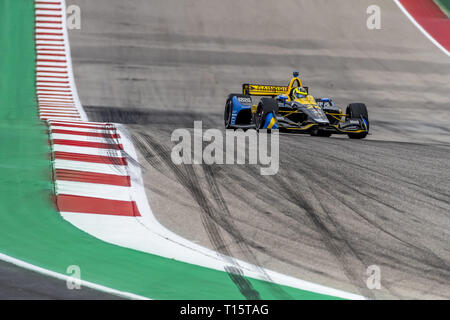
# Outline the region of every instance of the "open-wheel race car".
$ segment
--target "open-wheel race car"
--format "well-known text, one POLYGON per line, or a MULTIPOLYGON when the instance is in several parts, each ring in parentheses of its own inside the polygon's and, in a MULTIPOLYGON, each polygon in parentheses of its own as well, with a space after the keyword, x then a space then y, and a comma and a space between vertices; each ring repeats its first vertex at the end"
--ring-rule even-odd
POLYGON ((346 134, 353 139, 364 139, 369 132, 369 121, 367 108, 364 103, 349 103, 344 113, 342 108, 338 107, 331 98, 316 98, 309 94, 309 88, 303 86, 298 72, 294 72, 293 77, 287 86, 262 85, 258 84, 242 84, 242 94, 230 94, 225 105, 224 120, 226 129, 265 129, 306 133, 316 136, 328 137, 334 134, 346 134), (253 104, 252 96, 262 97, 257 104, 253 104))

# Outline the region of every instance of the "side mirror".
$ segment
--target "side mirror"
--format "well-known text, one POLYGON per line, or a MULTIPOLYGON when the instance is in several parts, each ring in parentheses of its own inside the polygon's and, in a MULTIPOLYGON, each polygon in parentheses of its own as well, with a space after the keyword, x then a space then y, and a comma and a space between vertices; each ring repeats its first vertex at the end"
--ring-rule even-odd
POLYGON ((309 95, 309 87, 303 87, 306 91, 309 95))

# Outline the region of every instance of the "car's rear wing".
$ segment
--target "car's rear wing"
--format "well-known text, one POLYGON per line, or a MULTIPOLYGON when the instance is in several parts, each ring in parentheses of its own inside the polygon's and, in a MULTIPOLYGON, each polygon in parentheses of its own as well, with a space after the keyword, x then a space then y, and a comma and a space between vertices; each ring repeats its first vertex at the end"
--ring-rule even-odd
POLYGON ((288 86, 277 86, 269 85, 249 84, 243 84, 242 86, 242 90, 243 94, 259 96, 275 96, 283 94, 287 94, 288 90, 288 86))

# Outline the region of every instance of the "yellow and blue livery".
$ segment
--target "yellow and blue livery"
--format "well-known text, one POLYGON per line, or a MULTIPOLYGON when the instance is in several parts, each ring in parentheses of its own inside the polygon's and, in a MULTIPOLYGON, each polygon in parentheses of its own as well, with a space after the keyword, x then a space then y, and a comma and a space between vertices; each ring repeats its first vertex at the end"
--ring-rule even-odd
POLYGON ((369 121, 367 107, 362 103, 350 103, 347 107, 345 113, 329 98, 316 98, 309 94, 309 88, 303 85, 298 72, 294 71, 292 78, 287 86, 251 84, 242 84, 242 94, 229 94, 226 104, 224 115, 225 128, 230 129, 254 129, 259 130, 263 129, 307 133, 312 135, 329 137, 333 134, 347 134, 350 138, 359 139, 365 138, 369 132, 369 121), (253 104, 252 96, 260 96, 259 104, 253 104))

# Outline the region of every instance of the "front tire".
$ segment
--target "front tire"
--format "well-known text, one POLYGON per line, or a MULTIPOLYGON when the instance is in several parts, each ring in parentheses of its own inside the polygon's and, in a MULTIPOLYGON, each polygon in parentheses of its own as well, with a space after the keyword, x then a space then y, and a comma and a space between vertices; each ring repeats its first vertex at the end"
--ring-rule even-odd
POLYGON ((349 138, 352 139, 364 139, 367 135, 369 130, 369 126, 370 126, 367 108, 365 104, 363 103, 350 103, 346 109, 347 119, 357 119, 363 121, 365 123, 367 130, 366 132, 354 133, 348 133, 349 138))
MULTIPOLYGON (((264 129, 265 123, 268 116, 270 115, 276 119, 276 114, 278 110, 278 104, 274 99, 266 98, 262 98, 259 104, 258 103, 257 111, 255 115, 255 126, 257 131, 264 129)), ((267 128, 268 132, 272 130, 267 128)))

